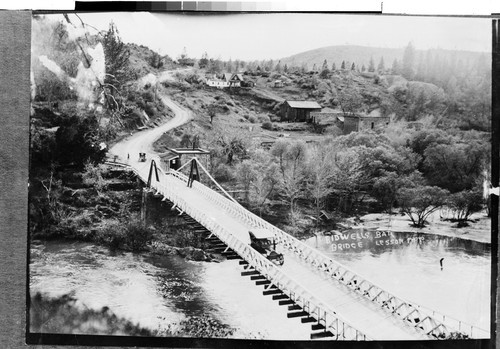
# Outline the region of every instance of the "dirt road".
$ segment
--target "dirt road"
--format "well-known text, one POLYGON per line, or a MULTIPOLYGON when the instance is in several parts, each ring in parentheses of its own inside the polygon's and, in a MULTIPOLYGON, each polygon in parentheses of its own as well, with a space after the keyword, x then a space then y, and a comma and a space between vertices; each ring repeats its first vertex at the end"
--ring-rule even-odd
POLYGON ((112 155, 117 155, 119 161, 127 163, 131 166, 136 167, 143 163, 138 163, 139 153, 142 152, 146 153, 146 157, 149 159, 157 157, 153 149, 153 143, 158 139, 166 132, 187 122, 192 116, 190 112, 177 104, 166 95, 161 92, 160 97, 163 103, 173 111, 175 115, 173 119, 153 129, 143 130, 132 135, 114 145, 108 152, 112 155))

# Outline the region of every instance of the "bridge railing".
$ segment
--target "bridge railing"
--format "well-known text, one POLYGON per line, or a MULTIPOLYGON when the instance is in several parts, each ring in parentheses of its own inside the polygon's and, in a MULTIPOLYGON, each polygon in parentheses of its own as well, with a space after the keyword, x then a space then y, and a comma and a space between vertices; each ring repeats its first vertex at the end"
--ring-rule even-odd
MULTIPOLYGON (((333 339, 342 340, 371 340, 371 339, 344 320, 333 310, 328 307, 326 303, 314 296, 312 292, 308 290, 295 280, 282 272, 279 268, 251 247, 247 243, 243 242, 227 231, 219 223, 191 205, 179 195, 175 193, 175 189, 169 182, 162 172, 162 177, 159 183, 157 182, 152 183, 152 188, 172 202, 182 211, 200 223, 218 237, 240 256, 247 261, 286 295, 335 335, 333 339)), ((169 173, 176 177, 187 184, 187 177, 181 174, 175 173, 169 173)))
MULTIPOLYGON (((345 286, 402 319, 408 324, 430 336, 437 338, 446 338, 453 332, 460 332, 471 338, 489 338, 489 332, 480 328, 403 299, 394 295, 386 290, 356 273, 310 246, 297 239, 250 212, 240 205, 230 200, 199 182, 195 181, 192 186, 210 200, 251 227, 267 229, 275 234, 278 241, 301 258, 317 268, 328 274, 345 286)), ((187 176, 172 170, 169 174, 187 183, 187 176)))

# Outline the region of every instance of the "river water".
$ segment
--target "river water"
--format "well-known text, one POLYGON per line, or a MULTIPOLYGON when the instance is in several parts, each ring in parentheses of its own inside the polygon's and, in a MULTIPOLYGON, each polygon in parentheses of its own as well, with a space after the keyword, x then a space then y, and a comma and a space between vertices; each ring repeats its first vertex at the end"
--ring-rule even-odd
MULTIPOLYGON (((31 244, 30 293, 40 292, 45 296, 56 297, 69 293, 88 308, 97 309, 107 306, 116 315, 153 330, 174 326, 188 317, 206 315, 235 329, 232 338, 297 339, 309 340, 310 326, 295 318, 287 319, 287 306, 280 306, 268 296, 262 296, 263 286, 258 286, 247 276, 241 277, 242 267, 234 260, 212 263, 188 261, 176 256, 162 256, 111 251, 107 248, 89 243, 60 241, 31 244)), ((341 237, 325 236, 313 237, 306 242, 379 285, 401 297, 486 329, 489 327, 490 245, 454 238, 415 234, 392 234, 378 237, 376 232, 359 232, 341 237), (439 262, 444 257, 442 270, 439 262)))
POLYGON ((153 330, 166 328, 169 324, 174 328, 183 320, 191 316, 207 315, 221 323, 236 329, 232 338, 298 339, 308 340, 310 336, 310 325, 302 324, 299 319, 287 319, 287 306, 281 306, 269 296, 262 296, 263 286, 256 286, 249 276, 241 276, 242 267, 234 260, 228 260, 217 263, 188 261, 176 256, 143 255, 127 252, 113 252, 104 247, 88 243, 60 241, 49 241, 42 244, 33 244, 31 250, 30 277, 30 294, 39 292, 48 297, 58 297, 69 293, 86 307, 98 310, 106 306, 116 315, 153 330))
POLYGON ((348 233, 326 236, 319 236, 308 239, 306 243, 316 248, 357 273, 403 299, 410 301, 455 318, 482 328, 489 331, 490 317, 490 296, 491 254, 490 245, 469 240, 435 235, 413 233, 381 232, 362 230, 354 230, 348 233), (439 261, 443 258, 442 267, 439 261))

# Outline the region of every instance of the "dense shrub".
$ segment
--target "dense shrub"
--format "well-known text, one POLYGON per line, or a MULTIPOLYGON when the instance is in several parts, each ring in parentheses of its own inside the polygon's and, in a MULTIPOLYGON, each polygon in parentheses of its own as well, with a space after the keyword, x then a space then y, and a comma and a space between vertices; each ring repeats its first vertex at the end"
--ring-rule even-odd
POLYGON ((116 221, 107 222, 96 234, 95 238, 98 243, 101 243, 115 249, 126 249, 136 251, 144 250, 148 242, 152 240, 153 236, 153 229, 144 225, 137 219, 135 219, 126 224, 116 221))
POLYGON ((267 121, 262 124, 262 128, 268 130, 273 130, 273 126, 272 122, 268 121, 267 121))
POLYGON ((151 336, 154 334, 149 330, 141 327, 125 319, 118 317, 106 307, 99 310, 89 309, 80 305, 76 299, 68 295, 63 295, 57 298, 48 298, 37 292, 30 300, 30 329, 32 332, 55 333, 79 333, 90 334, 113 335, 151 336))

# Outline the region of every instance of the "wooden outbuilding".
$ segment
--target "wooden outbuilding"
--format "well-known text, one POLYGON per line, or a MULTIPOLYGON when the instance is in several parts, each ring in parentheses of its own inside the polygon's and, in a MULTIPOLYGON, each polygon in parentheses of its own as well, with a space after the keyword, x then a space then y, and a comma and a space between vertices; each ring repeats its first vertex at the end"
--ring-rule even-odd
POLYGON ((310 119, 310 112, 317 112, 321 111, 321 106, 317 102, 313 101, 290 101, 286 100, 281 106, 281 121, 296 122, 304 122, 310 119))
MULTIPOLYGON (((210 152, 201 148, 169 148, 168 151, 160 156, 162 160, 165 164, 167 169, 171 169, 175 170, 179 169, 182 165, 182 156, 190 158, 194 156, 206 155, 210 155, 210 152)), ((207 166, 207 161, 204 161, 204 166, 207 166)))

